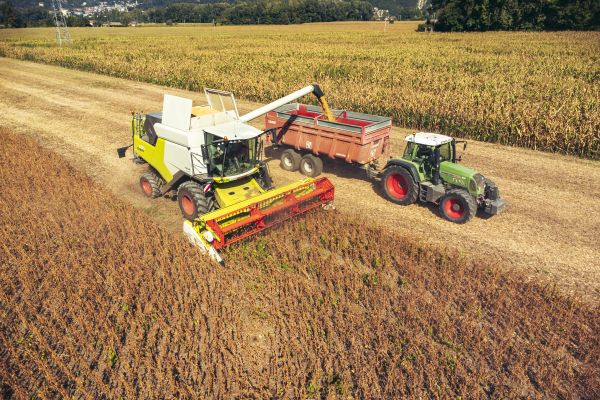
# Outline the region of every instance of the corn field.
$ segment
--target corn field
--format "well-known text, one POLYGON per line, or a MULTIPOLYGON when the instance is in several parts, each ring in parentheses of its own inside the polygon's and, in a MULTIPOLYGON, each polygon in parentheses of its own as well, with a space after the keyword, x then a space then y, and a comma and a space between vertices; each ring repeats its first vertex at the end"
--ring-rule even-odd
POLYGON ((395 235, 359 216, 351 219, 334 211, 317 211, 228 249, 225 256, 229 264, 223 267, 212 264, 180 236, 164 231, 143 211, 128 206, 69 165, 58 155, 42 149, 32 140, 0 128, 4 156, 0 158, 0 269, 0 398, 321 398, 325 399, 372 398, 544 398, 591 399, 600 397, 600 323, 598 307, 567 296, 498 267, 484 257, 475 262, 419 244, 410 238, 395 235))
POLYGON ((228 27, 197 26, 73 29, 74 45, 60 48, 54 44, 52 29, 4 30, 0 36, 0 55, 192 90, 200 90, 206 86, 232 91, 240 98, 266 102, 313 82, 320 83, 333 107, 389 116, 399 125, 450 134, 454 136, 596 159, 600 158, 600 32, 510 32, 430 34, 413 32, 417 24, 399 23, 385 27, 380 23, 338 23, 291 26, 228 27))

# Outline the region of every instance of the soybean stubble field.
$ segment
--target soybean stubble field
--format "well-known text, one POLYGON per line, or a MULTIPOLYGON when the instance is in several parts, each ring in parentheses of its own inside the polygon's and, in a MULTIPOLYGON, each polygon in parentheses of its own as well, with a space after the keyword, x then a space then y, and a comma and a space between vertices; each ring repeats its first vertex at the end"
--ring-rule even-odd
POLYGON ((7 398, 200 398, 381 399, 404 398, 534 398, 595 399, 599 393, 600 322, 597 307, 563 295, 561 291, 498 268, 493 260, 468 260, 455 252, 445 253, 414 238, 399 236, 371 225, 365 217, 320 210, 233 247, 227 253, 229 267, 214 266, 178 234, 169 233, 145 213, 123 203, 54 153, 43 149, 32 139, 0 128, 5 155, 0 160, 0 178, 6 187, 0 194, 0 395, 7 398), (29 169, 33 158, 38 168, 29 169))
POLYGON ((594 32, 426 34, 414 32, 417 23, 397 23, 384 28, 383 23, 337 23, 286 26, 216 27, 209 26, 72 29, 74 45, 57 49, 51 29, 5 30, 0 36, 0 55, 62 66, 191 90, 201 90, 204 86, 224 88, 245 99, 266 102, 312 82, 321 84, 333 106, 392 117, 395 123, 401 126, 439 131, 462 137, 596 158, 600 157, 600 96, 599 75, 600 33, 594 32))
MULTIPOLYGON (((562 33, 415 34, 413 24, 394 24, 384 33, 382 24, 347 23, 278 27, 167 27, 104 29, 73 29, 74 46, 55 48, 51 29, 0 30, 1 55, 165 85, 161 86, 8 59, 0 59, 0 104, 4 111, 0 176, 5 188, 0 198, 0 396, 56 398, 405 398, 597 398, 600 379, 597 245, 600 174, 598 158, 598 33, 562 33), (158 111, 164 92, 200 99, 200 94, 164 86, 200 91, 204 85, 234 91, 239 98, 265 102, 314 81, 322 85, 333 106, 393 116, 398 125, 448 131, 452 135, 569 153, 574 157, 471 141, 464 160, 497 182, 510 204, 506 213, 487 220, 478 218, 465 226, 450 225, 424 206, 400 207, 388 203, 357 172, 342 163, 326 162, 326 174, 336 184, 336 211, 314 213, 271 230, 226 251, 227 267, 210 264, 181 237, 177 205, 168 198, 144 200, 136 185, 140 167, 116 158, 114 149, 130 141, 128 114, 130 110, 158 111)), ((268 159, 277 184, 301 178, 299 174, 280 171, 276 159, 268 159)), ((406 129, 394 128, 391 140, 393 153, 400 153, 406 129)), ((242 113, 260 104, 240 100, 242 113)))

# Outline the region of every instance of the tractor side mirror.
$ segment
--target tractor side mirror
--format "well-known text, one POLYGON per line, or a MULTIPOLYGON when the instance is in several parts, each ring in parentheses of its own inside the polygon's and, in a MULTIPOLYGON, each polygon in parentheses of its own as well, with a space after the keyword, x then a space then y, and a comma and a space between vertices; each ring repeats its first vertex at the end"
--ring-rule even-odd
POLYGON ((467 147, 467 142, 465 141, 463 145, 463 151, 466 151, 467 147))
POLYGON ((201 148, 201 152, 204 164, 207 165, 209 162, 209 158, 208 149, 206 145, 202 145, 201 148))

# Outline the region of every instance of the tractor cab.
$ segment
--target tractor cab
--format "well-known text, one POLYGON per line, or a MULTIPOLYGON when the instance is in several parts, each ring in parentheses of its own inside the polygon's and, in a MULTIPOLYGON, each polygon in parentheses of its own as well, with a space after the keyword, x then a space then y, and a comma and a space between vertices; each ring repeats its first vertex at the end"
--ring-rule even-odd
POLYGON ((419 132, 406 137, 407 144, 402 158, 415 164, 418 168, 419 173, 429 180, 434 180, 439 181, 439 174, 443 163, 457 163, 456 152, 456 142, 452 137, 434 133, 419 132))

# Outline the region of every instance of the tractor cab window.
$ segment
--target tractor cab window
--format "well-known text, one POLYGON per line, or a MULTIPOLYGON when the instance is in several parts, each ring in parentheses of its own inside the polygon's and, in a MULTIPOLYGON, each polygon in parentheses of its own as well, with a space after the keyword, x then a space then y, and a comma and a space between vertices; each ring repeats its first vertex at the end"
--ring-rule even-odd
POLYGON ((256 166, 258 162, 259 144, 256 138, 245 140, 224 140, 213 135, 207 134, 206 142, 208 157, 208 171, 210 176, 221 176, 221 177, 238 175, 248 171, 256 166))
POLYGON ((449 142, 440 146, 440 162, 445 161, 452 161, 452 150, 451 143, 449 142))
POLYGON ((404 152, 403 158, 410 160, 413 158, 413 153, 416 146, 417 145, 413 142, 407 142, 404 152))
POLYGON ((417 152, 416 157, 421 159, 424 160, 428 160, 432 158, 433 156, 434 150, 432 147, 424 145, 419 145, 417 152))

